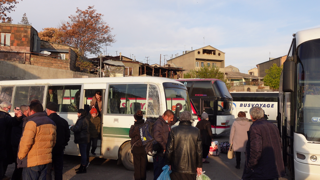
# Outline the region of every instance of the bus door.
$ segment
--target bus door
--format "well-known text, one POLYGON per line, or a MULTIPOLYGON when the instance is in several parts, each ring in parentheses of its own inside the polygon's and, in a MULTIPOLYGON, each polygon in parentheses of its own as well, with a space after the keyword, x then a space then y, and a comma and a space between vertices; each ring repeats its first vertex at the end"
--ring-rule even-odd
MULTIPOLYGON (((84 95, 83 100, 84 108, 88 113, 88 119, 91 120, 92 115, 91 117, 90 111, 94 105, 98 112, 98 117, 100 117, 100 132, 98 136, 97 145, 97 147, 94 153, 97 155, 95 156, 100 156, 104 153, 101 152, 103 151, 102 144, 102 135, 101 135, 103 131, 103 121, 105 108, 105 100, 106 84, 87 84, 84 86, 83 95, 84 95), (102 106, 101 111, 98 103, 94 103, 94 98, 96 93, 99 94, 101 94, 102 106), (98 104, 98 108, 97 106, 98 104)), ((94 125, 91 121, 89 122, 90 126, 94 126, 94 125)), ((91 153, 92 147, 92 146, 91 144, 90 151, 91 153)), ((89 154, 93 155, 92 153, 89 154)))
POLYGON ((210 123, 211 123, 211 128, 212 126, 213 132, 211 133, 216 134, 216 117, 214 111, 214 102, 213 98, 201 98, 200 101, 200 105, 201 111, 200 111, 201 113, 206 112, 208 114, 210 123))

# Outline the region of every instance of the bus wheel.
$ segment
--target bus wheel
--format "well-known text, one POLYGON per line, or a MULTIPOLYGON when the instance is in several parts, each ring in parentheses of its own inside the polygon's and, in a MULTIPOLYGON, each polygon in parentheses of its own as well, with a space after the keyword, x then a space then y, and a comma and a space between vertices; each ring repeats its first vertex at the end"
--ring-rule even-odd
POLYGON ((131 145, 129 141, 128 143, 126 143, 122 146, 121 155, 121 161, 123 165, 124 165, 126 169, 130 170, 134 170, 133 158, 133 154, 131 152, 131 145))

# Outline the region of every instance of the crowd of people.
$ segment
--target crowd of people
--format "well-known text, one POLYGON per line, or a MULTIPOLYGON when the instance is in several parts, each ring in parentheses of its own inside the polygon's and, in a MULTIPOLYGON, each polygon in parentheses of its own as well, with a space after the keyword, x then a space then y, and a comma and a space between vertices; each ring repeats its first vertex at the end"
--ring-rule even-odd
MULTIPOLYGON (((175 114, 170 110, 166 110, 164 114, 157 119, 153 126, 153 137, 156 142, 153 146, 153 150, 157 152, 153 157, 154 176, 153 179, 157 180, 161 174, 164 166, 168 165, 171 171, 170 178, 173 180, 195 180, 197 176, 202 174, 202 163, 210 163, 206 159, 208 156, 209 150, 213 136, 211 129, 211 124, 207 113, 201 114, 201 120, 197 123, 196 127, 192 127, 192 117, 191 113, 187 111, 180 113, 179 122, 178 126, 170 128, 176 121, 175 114)), ((263 109, 259 107, 253 107, 250 111, 252 122, 247 119, 245 112, 239 112, 238 116, 233 125, 230 132, 230 142, 235 152, 236 158, 236 168, 240 170, 241 152, 245 154, 246 159, 242 179, 245 180, 274 180, 285 176, 284 166, 282 158, 281 141, 279 132, 276 126, 266 120, 263 109)), ((144 124, 142 111, 138 111, 134 116, 134 125, 131 126, 129 133, 131 139, 132 151, 134 159, 134 180, 146 180, 147 154, 142 142, 139 130, 144 124)))
POLYGON ((52 179, 59 180, 63 180, 63 159, 64 151, 70 139, 70 130, 74 132, 74 142, 78 144, 81 155, 81 160, 80 167, 76 169, 76 174, 86 173, 86 168, 89 164, 89 152, 91 148, 91 154, 96 155, 97 142, 100 136, 101 126, 101 94, 95 93, 95 102, 92 103, 91 109, 89 115, 85 109, 78 109, 78 119, 75 125, 69 126, 68 122, 57 114, 60 106, 55 102, 54 93, 48 100, 45 111, 40 100, 32 100, 30 104, 14 108, 14 118, 9 114, 12 104, 5 101, 0 104, 0 179, 5 178, 8 165, 14 163, 15 167, 11 180, 39 180, 52 179))

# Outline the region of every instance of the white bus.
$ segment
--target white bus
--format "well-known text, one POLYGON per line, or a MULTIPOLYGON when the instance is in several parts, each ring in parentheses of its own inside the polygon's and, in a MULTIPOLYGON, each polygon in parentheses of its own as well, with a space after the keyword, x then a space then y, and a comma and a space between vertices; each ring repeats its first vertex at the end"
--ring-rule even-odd
POLYGON ((280 101, 281 125, 281 131, 283 146, 283 156, 285 165, 289 170, 292 179, 301 180, 311 180, 320 179, 320 69, 320 28, 311 29, 300 31, 295 34, 286 60, 283 67, 282 76, 280 82, 280 92, 279 97, 280 101))
MULTIPOLYGON (((59 107, 59 115, 67 120, 70 125, 76 124, 77 118, 77 113, 78 109, 84 109, 89 110, 90 103, 96 91, 101 91, 103 102, 102 119, 101 140, 98 145, 96 157, 111 159, 120 159, 127 169, 133 170, 133 158, 131 152, 131 148, 129 134, 129 128, 134 122, 133 114, 138 110, 142 110, 145 118, 157 118, 164 113, 165 110, 170 109, 175 112, 190 111, 190 103, 186 87, 182 84, 172 79, 153 77, 124 77, 122 78, 96 78, 62 79, 28 80, 0 81, 0 103, 3 101, 8 101, 12 103, 14 107, 24 105, 28 105, 32 100, 37 99, 42 103, 44 107, 50 98, 58 103, 59 107), (54 97, 48 95, 49 91, 53 93, 54 97)), ((80 155, 77 145, 72 141, 74 140, 73 133, 71 133, 71 138, 65 150, 65 154, 72 155, 80 155)))
POLYGON ((232 92, 230 93, 233 99, 232 112, 232 114, 236 117, 237 117, 239 112, 242 111, 246 113, 246 117, 250 120, 250 114, 249 110, 253 107, 257 106, 262 108, 264 110, 268 120, 274 123, 277 123, 278 110, 279 92, 232 92))

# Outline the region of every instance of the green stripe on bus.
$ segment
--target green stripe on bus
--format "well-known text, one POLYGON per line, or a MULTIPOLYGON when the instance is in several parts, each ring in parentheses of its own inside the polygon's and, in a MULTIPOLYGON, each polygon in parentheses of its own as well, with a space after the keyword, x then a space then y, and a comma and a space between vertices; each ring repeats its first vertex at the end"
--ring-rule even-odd
POLYGON ((118 135, 124 135, 129 136, 129 132, 130 128, 126 128, 110 127, 103 127, 103 134, 107 134, 118 135))
POLYGON ((103 137, 108 137, 117 138, 121 138, 130 139, 129 136, 123 136, 109 135, 103 135, 103 137))

